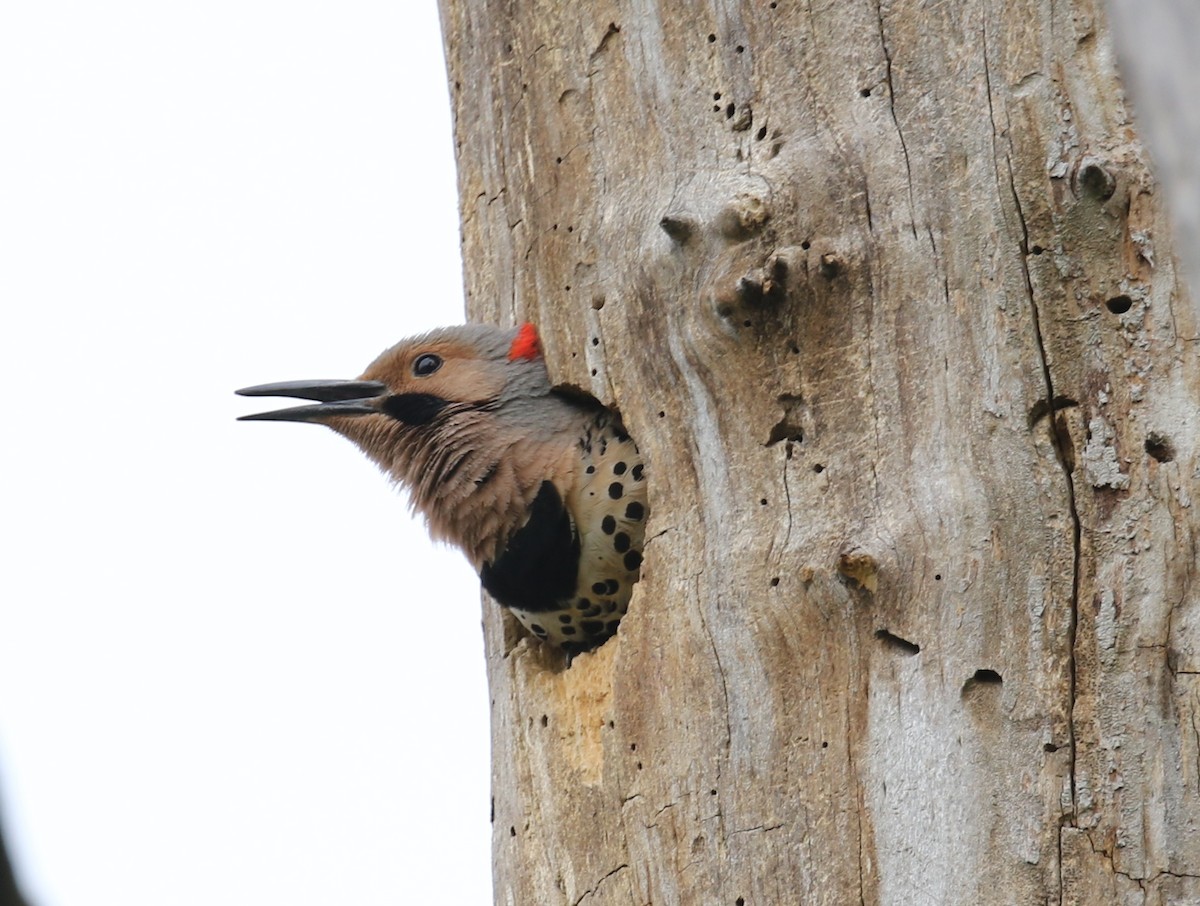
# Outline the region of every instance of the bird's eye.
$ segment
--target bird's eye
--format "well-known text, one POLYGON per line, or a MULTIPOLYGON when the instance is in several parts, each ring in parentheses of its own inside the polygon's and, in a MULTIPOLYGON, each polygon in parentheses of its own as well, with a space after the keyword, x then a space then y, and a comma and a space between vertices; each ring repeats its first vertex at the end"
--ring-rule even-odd
POLYGON ((438 370, 444 362, 439 356, 433 354, 422 354, 415 359, 413 363, 412 370, 414 375, 420 377, 424 377, 432 374, 438 370))

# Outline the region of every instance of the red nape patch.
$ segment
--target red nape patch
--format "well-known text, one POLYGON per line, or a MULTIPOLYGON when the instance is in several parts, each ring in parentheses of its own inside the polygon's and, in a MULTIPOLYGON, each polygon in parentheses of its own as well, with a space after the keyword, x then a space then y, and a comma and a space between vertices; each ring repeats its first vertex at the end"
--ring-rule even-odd
POLYGON ((535 327, 532 323, 526 322, 521 327, 509 350, 509 361, 524 360, 534 360, 541 356, 540 340, 535 327))

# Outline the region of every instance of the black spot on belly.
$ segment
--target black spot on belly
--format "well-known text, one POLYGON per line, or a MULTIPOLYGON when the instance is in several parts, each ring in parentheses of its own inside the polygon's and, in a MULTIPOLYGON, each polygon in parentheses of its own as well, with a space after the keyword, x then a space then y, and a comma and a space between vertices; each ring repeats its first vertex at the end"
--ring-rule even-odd
POLYGON ((577 633, 576 627, 568 625, 560 628, 561 633, 565 635, 573 635, 577 633))
POLYGON ((568 624, 572 622, 572 617, 569 613, 559 614, 559 620, 561 623, 568 624))
MULTIPOLYGON (((616 528, 616 522, 614 516, 608 515, 603 518, 601 525, 602 531, 606 534, 613 534, 616 528)), ((631 508, 634 504, 630 504, 631 508)))
POLYGON ((604 631, 604 625, 601 621, 595 620, 586 620, 581 622, 580 627, 585 634, 592 635, 598 635, 604 631))
POLYGON ((643 480, 643 471, 644 467, 643 464, 637 464, 632 468, 631 473, 632 478, 636 481, 640 481, 643 480))
POLYGON ((643 503, 632 501, 627 506, 625 514, 627 519, 638 521, 644 518, 645 510, 643 503))
POLYGON ((618 476, 624 474, 627 469, 627 464, 622 461, 616 463, 613 467, 613 473, 618 476))
POLYGON ((612 620, 607 623, 607 629, 610 634, 615 634, 619 626, 619 620, 612 620))
POLYGON ((597 582, 592 585, 592 592, 598 595, 602 595, 606 593, 606 584, 603 582, 597 582))
POLYGON ((619 499, 624 495, 624 489, 622 483, 618 482, 613 482, 608 489, 608 495, 614 500, 619 499))
POLYGON ((587 474, 595 474, 595 465, 589 465, 585 470, 587 474))
POLYGON ((629 551, 624 557, 623 561, 626 569, 631 572, 639 569, 643 559, 642 554, 637 551, 629 551))
POLYGON ((592 607, 592 602, 586 598, 579 598, 576 603, 575 608, 578 611, 586 611, 592 607))
POLYGON ((618 591, 620 584, 618 580, 614 579, 608 579, 606 582, 606 590, 609 595, 614 594, 618 591))
POLYGON ((614 548, 619 553, 623 553, 629 550, 631 544, 629 535, 623 532, 615 534, 614 541, 614 548))
POLYGON ((541 625, 534 623, 530 625, 531 631, 541 638, 545 638, 548 633, 541 625))

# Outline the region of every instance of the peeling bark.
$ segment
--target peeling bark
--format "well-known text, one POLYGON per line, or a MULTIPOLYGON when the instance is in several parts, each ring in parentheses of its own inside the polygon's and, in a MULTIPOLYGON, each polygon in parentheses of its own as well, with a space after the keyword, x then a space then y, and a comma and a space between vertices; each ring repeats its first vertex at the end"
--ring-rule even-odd
POLYGON ((554 377, 618 408, 646 456, 652 512, 642 580, 617 638, 567 667, 488 605, 485 620, 493 704, 494 857, 498 904, 1200 903, 1200 599, 1195 588, 1200 454, 1200 316, 1176 277, 1168 222, 1121 95, 1104 20, 1093 0, 977 0, 933 5, 893 0, 567 4, 441 0, 455 109, 469 314, 476 320, 538 322, 554 377))

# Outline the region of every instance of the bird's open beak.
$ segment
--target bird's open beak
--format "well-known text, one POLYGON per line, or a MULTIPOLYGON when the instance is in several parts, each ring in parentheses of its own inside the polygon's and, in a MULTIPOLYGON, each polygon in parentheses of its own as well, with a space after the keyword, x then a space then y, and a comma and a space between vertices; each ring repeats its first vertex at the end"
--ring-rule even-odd
POLYGON ((308 422, 321 422, 331 417, 368 415, 378 413, 388 391, 386 384, 373 381, 316 380, 312 381, 294 381, 259 385, 236 390, 237 395, 256 397, 286 397, 318 401, 318 405, 300 406, 242 416, 237 420, 262 420, 308 422))

